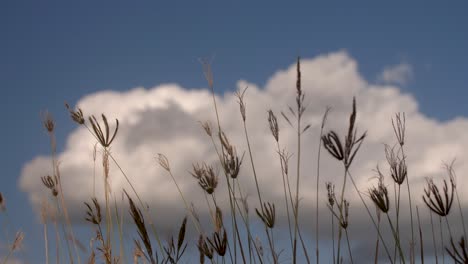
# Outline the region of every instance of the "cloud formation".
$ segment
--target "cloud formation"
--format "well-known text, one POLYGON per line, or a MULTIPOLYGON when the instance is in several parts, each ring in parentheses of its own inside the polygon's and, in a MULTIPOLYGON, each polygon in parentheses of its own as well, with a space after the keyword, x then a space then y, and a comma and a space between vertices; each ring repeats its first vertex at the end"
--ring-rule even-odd
MULTIPOLYGON (((379 164, 384 174, 388 175, 388 169, 385 165, 384 143, 392 145, 396 143, 391 119, 396 112, 405 112, 407 128, 405 149, 414 203, 423 208, 422 197, 426 177, 435 177, 437 184, 439 178, 446 174, 442 166, 442 161, 449 161, 456 157, 455 170, 460 173, 468 170, 466 148, 468 144, 468 120, 462 117, 442 123, 420 113, 416 99, 393 85, 370 83, 359 74, 357 61, 344 51, 340 51, 301 61, 302 83, 307 107, 302 121, 311 126, 303 136, 300 195, 302 199, 303 219, 312 219, 315 202, 316 163, 321 121, 326 107, 332 107, 325 130, 334 129, 344 138, 354 95, 357 100, 357 126, 359 132, 367 131, 367 136, 351 168, 351 172, 360 190, 365 193, 369 186, 375 184, 373 169, 379 164)), ((220 168, 212 143, 201 127, 199 121, 209 120, 215 127, 216 121, 211 95, 208 89, 193 89, 175 84, 162 84, 150 89, 139 87, 123 92, 103 91, 86 95, 76 104, 87 115, 99 115, 104 112, 110 120, 119 119, 120 129, 111 149, 112 154, 129 177, 140 196, 157 213, 159 226, 172 230, 175 219, 182 219, 184 212, 183 203, 171 178, 157 165, 156 156, 161 152, 169 159, 172 170, 187 200, 193 201, 202 216, 207 212, 203 196, 200 187, 190 174, 192 163, 205 162, 220 168)), ((281 111, 287 112, 295 103, 296 68, 294 64, 275 72, 262 88, 245 80, 238 81, 238 88, 249 87, 246 94, 247 127, 259 180, 260 189, 266 200, 276 202, 279 216, 284 216, 283 189, 280 166, 275 144, 267 123, 267 110, 271 109, 277 114, 280 124, 280 145, 293 155, 290 161, 290 172, 294 181, 296 156, 296 133, 280 116, 281 111)), ((84 219, 83 201, 89 201, 95 184, 97 197, 103 197, 102 171, 99 150, 95 163, 93 159, 94 138, 85 127, 77 127, 68 137, 64 151, 58 154, 65 196, 75 219, 84 219)), ((239 108, 234 92, 229 91, 216 95, 222 128, 241 154, 247 150, 239 108)), ((42 200, 50 194, 42 185, 40 177, 51 173, 51 156, 39 156, 24 165, 19 181, 20 189, 27 193, 33 206, 38 209, 42 200)), ((328 225, 329 213, 325 206, 326 200, 325 181, 332 181, 340 188, 343 175, 342 165, 333 159, 326 151, 322 151, 320 190, 320 202, 324 225, 328 225)), ((353 188, 349 184, 345 194, 351 202, 351 230, 362 231, 371 224, 353 188)), ((246 153, 239 179, 244 192, 249 198, 250 209, 258 206, 250 161, 246 153)), ((407 63, 385 69, 381 78, 387 83, 403 84, 407 81, 412 71, 407 63)), ((111 163, 110 186, 114 195, 120 200, 122 189, 131 190, 115 164, 111 163)), ((220 186, 216 192, 222 204, 227 204, 224 176, 220 175, 220 186)), ((356 248, 366 247, 367 239, 354 236, 356 248)), ((465 177, 459 177, 456 182, 461 190, 467 186, 465 177)), ((385 184, 392 187, 391 178, 387 176, 385 184)), ((406 193, 402 193, 402 201, 407 201, 406 193)), ((467 197, 460 197, 466 203, 467 197)), ((408 224, 401 229, 407 230, 408 224)))
POLYGON ((380 81, 384 83, 388 83, 392 84, 403 85, 407 84, 413 77, 413 69, 411 65, 407 63, 401 63, 396 65, 385 67, 383 71, 379 74, 378 79, 380 81))

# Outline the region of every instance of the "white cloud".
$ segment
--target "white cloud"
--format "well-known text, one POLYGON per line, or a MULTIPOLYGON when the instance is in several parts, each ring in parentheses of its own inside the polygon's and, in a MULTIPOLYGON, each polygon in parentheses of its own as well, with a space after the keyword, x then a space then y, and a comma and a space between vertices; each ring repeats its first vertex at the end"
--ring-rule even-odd
POLYGON ((414 73, 413 74, 413 69, 411 65, 407 63, 401 63, 396 65, 385 67, 383 71, 379 74, 378 79, 380 81, 386 83, 396 84, 403 85, 407 84, 412 78, 414 73))
MULTIPOLYGON (((327 106, 332 106, 326 129, 335 129, 343 137, 351 108, 352 97, 356 95, 358 114, 357 124, 359 133, 367 130, 368 135, 351 169, 361 191, 365 191, 372 182, 368 181, 374 175, 373 170, 378 163, 384 168, 383 143, 395 144, 391 120, 395 112, 406 112, 407 142, 405 146, 413 197, 416 204, 423 208, 421 196, 425 177, 435 177, 445 174, 440 162, 457 157, 456 170, 460 172, 468 171, 466 147, 468 143, 468 119, 462 118, 446 122, 438 122, 419 112, 417 103, 411 95, 402 93, 396 86, 369 83, 359 74, 357 62, 345 52, 337 52, 310 59, 303 59, 301 65, 303 90, 305 90, 307 109, 302 120, 312 127, 303 135, 301 193, 304 218, 310 219, 315 201, 315 178, 317 150, 322 115, 327 106)), ((210 92, 206 89, 194 90, 174 84, 163 84, 150 89, 135 88, 125 92, 105 91, 85 96, 76 104, 88 115, 105 113, 109 119, 119 118, 120 128, 112 147, 113 155, 131 180, 141 197, 157 214, 159 225, 171 229, 175 219, 180 219, 184 211, 183 203, 171 179, 157 164, 155 157, 158 153, 164 153, 168 158, 178 183, 189 201, 194 201, 201 214, 205 213, 204 199, 197 183, 189 174, 192 163, 203 161, 217 165, 217 157, 209 139, 199 125, 198 121, 210 120, 212 124, 216 124, 210 92)), ((296 74, 295 64, 273 74, 264 87, 239 80, 238 87, 249 86, 246 96, 248 130, 261 190, 266 200, 276 201, 280 216, 283 211, 282 182, 276 148, 268 127, 266 111, 271 108, 280 118, 280 144, 293 154, 296 150, 296 134, 280 116, 280 111, 287 111, 288 105, 294 106, 296 74)), ((84 213, 82 204, 92 196, 93 180, 93 136, 83 127, 78 127, 69 136, 64 151, 58 155, 65 194, 75 219, 83 219, 84 213)), ((223 129, 241 154, 247 150, 237 101, 232 91, 216 97, 223 129)), ((22 190, 27 192, 33 205, 38 209, 43 197, 49 194, 43 186, 40 177, 50 173, 51 162, 50 157, 37 157, 23 166, 19 184, 22 190)), ((325 181, 334 181, 339 189, 342 183, 342 167, 323 150, 322 155, 320 205, 324 205, 326 200, 324 186, 325 181)), ((239 178, 245 194, 249 194, 250 208, 257 207, 256 191, 250 165, 250 159, 246 156, 239 178)), ((404 83, 411 74, 411 67, 405 63, 385 70, 381 77, 387 82, 404 83)), ((113 192, 119 198, 122 188, 130 189, 115 165, 111 163, 110 185, 113 192)), ((100 157, 97 158, 96 188, 98 197, 102 197, 102 173, 100 157)), ((347 194, 356 213, 362 210, 352 186, 348 185, 347 194)), ((225 184, 222 175, 216 196, 226 205, 225 184)), ((353 219, 366 219, 359 229, 370 224, 369 219, 359 213, 352 214, 353 219)), ((467 188, 465 177, 460 177, 457 182, 460 189, 467 188)), ((295 154, 291 160, 290 174, 295 175, 295 154)), ((388 176, 386 184, 393 187, 388 176)), ((464 202, 468 197, 461 197, 464 202)))

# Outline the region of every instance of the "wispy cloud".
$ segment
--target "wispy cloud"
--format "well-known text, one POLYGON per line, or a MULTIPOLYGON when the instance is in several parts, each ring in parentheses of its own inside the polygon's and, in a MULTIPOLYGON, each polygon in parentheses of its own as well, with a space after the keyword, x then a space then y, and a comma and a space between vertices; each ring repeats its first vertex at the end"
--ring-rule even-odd
POLYGON ((380 82, 394 84, 404 85, 408 83, 413 77, 414 72, 412 66, 409 64, 404 62, 399 64, 387 67, 379 74, 378 79, 380 82))

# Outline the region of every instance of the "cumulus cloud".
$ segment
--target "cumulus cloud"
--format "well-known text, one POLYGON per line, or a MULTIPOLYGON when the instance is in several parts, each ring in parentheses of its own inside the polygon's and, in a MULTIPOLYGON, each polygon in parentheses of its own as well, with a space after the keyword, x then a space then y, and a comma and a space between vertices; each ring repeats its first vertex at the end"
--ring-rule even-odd
MULTIPOLYGON (((468 141, 468 120, 463 117, 441 123, 421 113, 414 97, 401 91, 397 86, 371 83, 359 74, 357 61, 345 52, 341 51, 301 60, 302 82, 307 108, 302 121, 311 126, 303 135, 302 142, 301 184, 300 191, 303 222, 312 220, 315 201, 316 161, 321 121, 326 107, 332 107, 325 130, 334 129, 344 138, 354 95, 357 100, 357 126, 359 132, 367 131, 367 136, 351 168, 351 172, 359 189, 364 192, 375 183, 373 170, 378 163, 386 176, 389 170, 385 166, 384 143, 396 144, 391 119, 396 112, 405 112, 407 128, 405 149, 414 203, 424 208, 421 197, 426 177, 439 177, 446 175, 441 163, 457 157, 454 169, 460 173, 468 170, 466 148, 468 141)), ((159 226, 172 230, 174 221, 179 222, 184 213, 183 202, 171 178, 157 165, 156 156, 161 152, 168 158, 174 175, 187 200, 194 202, 200 215, 208 214, 202 192, 196 181, 189 173, 193 163, 206 162, 220 168, 213 145, 198 122, 208 120, 216 127, 216 118, 209 89, 193 89, 175 84, 162 84, 149 89, 138 87, 123 92, 103 91, 86 95, 77 104, 86 114, 99 116, 102 112, 111 120, 118 117, 120 129, 111 149, 113 156, 128 176, 143 201, 147 202, 157 217, 159 226)), ((288 106, 294 106, 296 74, 295 63, 274 73, 262 88, 243 79, 238 82, 238 88, 249 87, 246 94, 247 125, 261 192, 266 200, 276 202, 280 223, 284 223, 283 189, 280 166, 275 144, 267 123, 267 110, 271 109, 278 115, 280 123, 280 144, 293 155, 290 161, 290 175, 295 181, 296 133, 280 116, 281 111, 288 112, 288 106)), ((77 127, 68 137, 64 151, 58 154, 65 196, 75 219, 83 219, 84 211, 83 202, 91 199, 94 184, 97 197, 103 197, 102 171, 99 149, 97 159, 93 161, 94 138, 85 127, 77 127)), ((239 107, 234 92, 229 91, 216 95, 222 128, 241 155, 247 148, 239 107)), ((36 209, 49 194, 42 184, 40 177, 51 173, 51 156, 39 156, 25 164, 18 183, 36 209)), ((348 185, 346 196, 351 202, 351 215, 350 234, 357 250, 371 248, 375 240, 358 235, 368 229, 371 224, 352 186, 348 185)), ((322 150, 320 189, 321 220, 323 230, 329 230, 329 211, 325 208, 326 198, 325 181, 333 182, 340 188, 343 177, 343 166, 322 150)), ((251 208, 258 207, 250 160, 246 154, 240 174, 238 178, 251 208)), ((405 83, 411 74, 411 66, 406 63, 386 69, 381 75, 385 83, 405 83)), ((115 163, 111 163, 110 186, 115 197, 121 197, 122 189, 131 190, 115 163)), ((221 205, 227 205, 225 181, 221 174, 217 195, 221 205)), ((461 177, 456 180, 460 189, 466 188, 466 178, 461 177)), ((361 258, 368 259, 374 252, 369 249, 361 258)), ((305 224, 307 233, 312 234, 312 224, 305 224)), ((387 176, 385 184, 391 187, 391 178, 387 176)), ((406 193, 402 191, 402 201, 407 201, 406 193)), ((408 221, 401 228, 408 231, 408 221)), ((422 213, 424 223, 428 213, 422 213)), ((406 220, 406 210, 402 214, 406 220)), ((460 197, 466 203, 466 197, 460 197)))
POLYGON ((411 79, 413 76, 413 69, 411 65, 407 63, 402 63, 395 65, 384 68, 384 70, 379 74, 378 79, 380 81, 386 83, 396 84, 403 85, 407 84, 411 79))

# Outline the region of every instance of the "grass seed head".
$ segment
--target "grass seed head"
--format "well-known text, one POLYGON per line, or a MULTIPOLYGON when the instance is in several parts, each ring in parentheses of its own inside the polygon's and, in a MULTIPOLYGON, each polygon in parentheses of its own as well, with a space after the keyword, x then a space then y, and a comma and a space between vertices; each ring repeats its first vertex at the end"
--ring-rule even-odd
POLYGON ((335 188, 334 184, 330 183, 332 182, 327 182, 326 185, 328 201, 328 203, 332 209, 333 207, 336 199, 335 194, 334 188, 335 188))
POLYGON ((57 180, 52 177, 49 175, 41 177, 42 182, 44 185, 46 187, 51 190, 53 196, 56 197, 57 197, 58 193, 57 184, 57 180))
POLYGON ((400 146, 403 146, 405 142, 405 136, 406 122, 405 113, 396 113, 394 118, 392 120, 392 124, 394 131, 396 137, 400 146))
POLYGON ((390 147, 389 145, 385 145, 385 153, 387 161, 390 167, 390 174, 393 179, 397 184, 401 185, 405 180, 407 176, 407 167, 405 157, 400 157, 399 153, 395 153, 394 147, 390 147))
POLYGON ((390 204, 389 200, 388 191, 385 185, 380 181, 377 187, 373 187, 369 190, 369 194, 371 199, 374 203, 382 212, 387 213, 389 213, 388 212, 390 208, 390 204))
POLYGON ((47 111, 42 114, 42 118, 43 124, 46 129, 49 133, 52 133, 54 130, 55 125, 55 121, 54 121, 52 116, 49 111, 48 113, 47 111))
POLYGON ((268 110, 268 121, 270 129, 271 132, 277 143, 279 140, 279 129, 276 116, 275 115, 272 110, 268 110))
POLYGON ((452 249, 446 248, 446 250, 450 256, 454 261, 454 263, 459 264, 464 264, 468 263, 468 254, 467 247, 465 241, 465 237, 464 239, 463 235, 458 243, 458 248, 457 249, 457 245, 454 244, 452 236, 451 239, 451 248, 452 249))
POLYGON ((275 215, 276 217, 275 210, 275 205, 268 202, 269 203, 264 203, 262 208, 261 213, 257 208, 256 211, 257 215, 258 215, 264 224, 269 228, 273 228, 275 224, 275 215))
POLYGON ((74 110, 67 104, 69 103, 65 103, 65 107, 66 107, 70 114, 71 119, 78 124, 81 125, 85 124, 85 119, 82 111, 79 107, 78 110, 74 110))
POLYGON ((212 127, 210 122, 208 121, 204 121, 206 122, 200 122, 207 135, 210 137, 212 137, 212 127))
POLYGON ((112 143, 116 136, 119 128, 119 122, 117 118, 116 121, 116 126, 112 135, 111 137, 110 135, 110 131, 109 124, 107 120, 107 117, 103 114, 102 113, 101 118, 102 116, 104 131, 94 115, 90 117, 89 118, 94 134, 98 140, 101 145, 105 148, 109 147, 111 143, 112 143))
POLYGON ((169 172, 171 169, 170 170, 170 165, 168 160, 166 156, 163 154, 158 154, 158 162, 162 168, 163 168, 167 171, 169 172))
MULTIPOLYGON (((200 234, 197 246, 200 253, 200 258, 202 258, 202 256, 205 256, 209 258, 210 260, 213 259, 213 248, 209 246, 208 245, 205 238, 202 234, 200 234)), ((202 263, 202 262, 203 261, 199 262, 202 263)), ((204 257, 203 258, 204 260, 204 257)))
POLYGON ((430 210, 438 215, 443 217, 448 215, 450 211, 453 202, 455 185, 451 180, 450 191, 447 182, 444 178, 443 190, 442 195, 439 189, 434 183, 432 179, 427 179, 427 185, 424 191, 423 199, 424 203, 428 206, 430 210))
POLYGON ((226 252, 227 248, 228 241, 227 240, 227 233, 224 227, 222 230, 217 231, 212 234, 212 238, 207 238, 208 242, 213 249, 217 252, 219 256, 224 256, 226 252))

